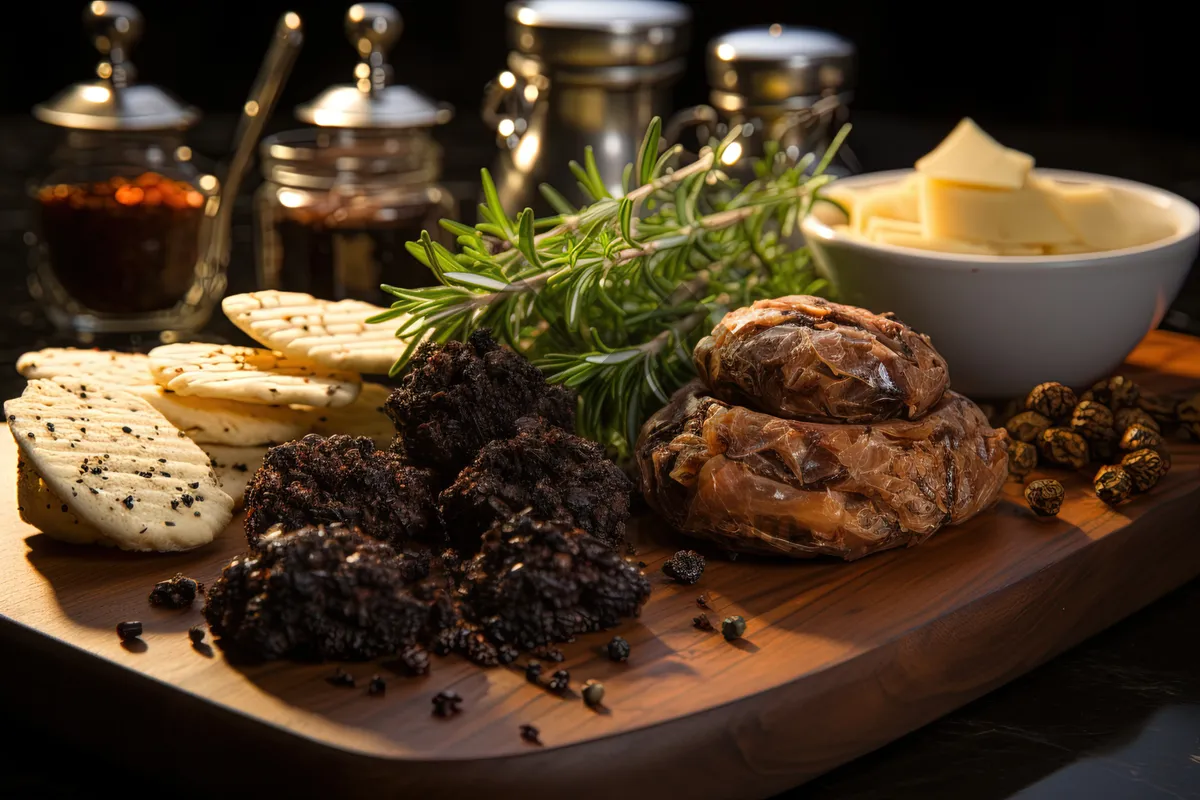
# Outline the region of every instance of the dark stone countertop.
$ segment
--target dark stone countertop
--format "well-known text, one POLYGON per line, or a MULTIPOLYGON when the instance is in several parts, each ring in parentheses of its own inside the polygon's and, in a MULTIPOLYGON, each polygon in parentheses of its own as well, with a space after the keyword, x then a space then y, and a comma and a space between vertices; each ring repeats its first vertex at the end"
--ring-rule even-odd
MULTIPOLYGON (((787 794, 809 800, 929 800, 933 798, 1138 800, 1200 798, 1200 678, 1196 622, 1200 617, 1200 579, 1193 582, 1020 679, 904 738, 787 794)), ((6 290, 0 300, 0 390, 6 398, 20 392, 21 380, 10 367, 20 352, 58 341, 25 291, 26 262, 22 238, 27 226, 24 181, 35 172, 48 143, 26 119, 0 118, 0 277, 6 290)), ((0 797, 94 797, 101 788, 191 798, 185 775, 166 781, 122 772, 90 753, 60 740, 55 734, 72 724, 68 715, 59 712, 36 719, 6 719, 15 742, 0 750, 0 797)), ((1196 201, 1200 200, 1200 143, 1168 140, 1120 131, 1032 130, 985 124, 1004 143, 1035 154, 1042 165, 1116 175, 1162 186, 1196 201)), ((859 112, 852 141, 867 170, 909 165, 949 130, 954 120, 904 120, 859 112)), ((465 119, 447 130, 447 186, 473 198, 473 175, 491 158, 490 137, 473 120, 465 119)), ((233 290, 249 289, 254 278, 247 193, 238 202, 230 280, 233 290)), ((1163 326, 1200 333, 1200 277, 1195 269, 1163 326)), ((228 137, 229 118, 203 122, 190 141, 199 152, 219 153, 228 137)), ((53 692, 9 663, 0 679, 20 681, 32 691, 53 692)), ((214 335, 231 333, 217 322, 214 335)), ((97 736, 119 735, 119 721, 114 729, 97 736)))

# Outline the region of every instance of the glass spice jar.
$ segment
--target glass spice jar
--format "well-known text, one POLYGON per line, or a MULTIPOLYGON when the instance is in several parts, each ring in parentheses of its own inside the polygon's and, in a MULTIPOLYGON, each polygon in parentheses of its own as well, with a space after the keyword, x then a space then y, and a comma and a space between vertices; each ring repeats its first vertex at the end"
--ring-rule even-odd
POLYGON ((433 102, 409 87, 391 84, 392 71, 384 56, 403 29, 399 13, 386 3, 352 5, 345 18, 346 35, 359 54, 354 83, 329 87, 312 101, 295 109, 298 120, 315 126, 270 137, 260 146, 264 181, 254 201, 258 280, 261 287, 305 292, 327 299, 353 298, 387 306, 393 298, 380 289, 381 284, 409 287, 433 284, 433 274, 409 254, 405 245, 427 231, 436 242, 449 239, 437 221, 454 213, 453 198, 439 183, 442 154, 429 129, 451 119, 451 107, 433 102))
POLYGON ((307 129, 272 136, 264 141, 260 150, 264 181, 254 198, 259 286, 305 292, 327 299, 353 298, 379 304, 392 301, 379 285, 422 286, 434 283, 433 274, 406 251, 406 242, 418 240, 423 230, 446 243, 438 221, 454 213, 451 194, 436 183, 440 170, 440 148, 424 132, 415 130, 307 129))

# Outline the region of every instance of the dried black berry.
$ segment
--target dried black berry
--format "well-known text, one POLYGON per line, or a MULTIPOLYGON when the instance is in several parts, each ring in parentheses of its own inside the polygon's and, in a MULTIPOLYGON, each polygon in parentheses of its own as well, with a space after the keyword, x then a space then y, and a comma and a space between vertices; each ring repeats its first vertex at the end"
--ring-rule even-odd
POLYGON ((120 639, 124 642, 141 637, 143 630, 143 624, 139 621, 122 621, 117 624, 116 631, 120 639))
POLYGON ((590 707, 597 707, 602 703, 605 693, 605 689, 602 683, 589 679, 585 683, 582 689, 582 696, 585 703, 590 707))
POLYGON ((1159 452, 1151 449, 1141 449, 1125 455, 1121 462, 1121 466, 1129 475, 1133 482, 1135 489, 1140 492, 1148 491, 1155 485, 1165 472, 1164 461, 1159 452))
POLYGON ((206 635, 206 629, 201 625, 196 625, 189 628, 188 633, 189 638, 194 647, 203 643, 206 635))
POLYGON ((373 675, 368 685, 368 695, 375 696, 382 696, 386 691, 386 681, 379 675, 373 675))
POLYGON ((556 693, 564 693, 569 687, 569 683, 570 677, 569 672, 565 669, 560 669, 555 672, 550 679, 547 686, 550 690, 556 693))
POLYGON ((631 648, 628 642, 620 636, 616 636, 611 639, 606 648, 609 659, 616 662, 624 662, 628 660, 631 652, 631 648))
POLYGON ((334 686, 346 688, 352 688, 356 685, 356 681, 352 674, 349 673, 341 668, 337 668, 334 673, 326 678, 327 683, 334 686))
POLYGON ((1109 505, 1116 505, 1125 501, 1132 495, 1134 487, 1132 479, 1122 467, 1109 465, 1101 467, 1094 477, 1093 483, 1097 496, 1105 503, 1109 505))
POLYGON ((703 574, 705 567, 705 558, 694 550, 682 550, 677 552, 663 564, 662 571, 668 577, 679 583, 686 584, 695 584, 703 574))
POLYGON ((434 715, 441 717, 447 717, 458 713, 461 709, 462 698, 456 691, 450 690, 446 690, 438 693, 432 698, 433 710, 434 715))
POLYGON ((537 661, 529 661, 525 668, 525 677, 528 682, 533 683, 537 683, 540 679, 543 669, 542 664, 537 661))
POLYGON ((722 635, 728 641, 733 641, 740 638, 744 635, 746 628, 746 623, 743 617, 737 615, 725 617, 722 623, 722 635))
POLYGON ((1037 450, 1034 445, 1016 440, 1010 440, 1008 447, 1008 465, 1010 474, 1019 477, 1023 477, 1033 471, 1037 465, 1037 450))
POLYGON ((1024 495, 1028 505, 1038 516, 1054 516, 1059 513, 1065 497, 1065 489, 1059 481, 1051 479, 1043 479, 1031 482, 1024 490, 1024 495))
POLYGON ((541 745, 539 729, 534 726, 529 724, 522 724, 519 729, 521 738, 525 741, 534 744, 541 745))
POLYGON ((202 594, 204 590, 203 584, 178 572, 173 578, 157 583, 154 587, 148 598, 151 605, 169 609, 179 609, 190 607, 198 594, 202 594))
POLYGON ((1086 466, 1089 460, 1089 450, 1086 440, 1078 434, 1063 428, 1049 428, 1042 433, 1038 440, 1039 452, 1041 459, 1048 463, 1078 469, 1086 466))
POLYGON ((693 626, 698 629, 704 631, 713 631, 714 627, 707 614, 702 613, 693 618, 693 626))
POLYGON ((1025 411, 1014 416, 1005 423, 1005 428, 1014 440, 1026 443, 1036 442, 1041 433, 1052 426, 1052 421, 1046 417, 1034 411, 1025 411))
POLYGON ((1069 416, 1077 403, 1077 398, 1073 390, 1063 384, 1055 382, 1047 382, 1034 387, 1026 398, 1025 408, 1054 421, 1062 420, 1069 416))

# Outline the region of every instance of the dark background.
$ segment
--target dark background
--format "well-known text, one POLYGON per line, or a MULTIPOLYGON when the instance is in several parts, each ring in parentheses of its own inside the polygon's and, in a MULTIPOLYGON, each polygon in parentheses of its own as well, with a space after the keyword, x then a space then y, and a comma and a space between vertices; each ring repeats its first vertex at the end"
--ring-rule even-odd
MULTIPOLYGON (((949 123, 968 113, 985 125, 1027 125, 1098 128, 1180 135, 1187 133, 1195 68, 1193 31, 1164 5, 1148 3, 961 3, 855 2, 851 0, 704 0, 688 3, 695 10, 689 74, 676 86, 677 107, 703 101, 706 93, 703 62, 704 44, 717 33, 744 25, 780 23, 825 27, 853 39, 860 51, 860 80, 854 108, 945 119, 949 123)), ((132 53, 143 80, 163 85, 207 112, 235 111, 244 100, 276 18, 288 9, 302 14, 307 40, 281 104, 282 116, 333 82, 348 82, 356 58, 343 33, 342 18, 350 0, 139 0, 146 24, 144 38, 132 53)), ((409 83, 457 106, 460 116, 477 116, 481 87, 503 66, 506 47, 502 0, 394 0, 405 20, 405 31, 393 55, 398 82, 409 83)), ((97 58, 79 26, 84 2, 76 0, 6 3, 0 33, 0 112, 23 112, 69 83, 90 78, 97 58)))

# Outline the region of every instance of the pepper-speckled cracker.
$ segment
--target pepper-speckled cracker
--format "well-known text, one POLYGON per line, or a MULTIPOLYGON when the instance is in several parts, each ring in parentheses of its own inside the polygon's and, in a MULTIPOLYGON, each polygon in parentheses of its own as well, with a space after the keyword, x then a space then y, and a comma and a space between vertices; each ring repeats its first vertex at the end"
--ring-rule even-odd
POLYGON ((232 322, 252 338, 266 346, 296 357, 310 359, 329 367, 373 374, 387 374, 407 344, 393 335, 404 319, 369 325, 366 320, 387 310, 365 302, 353 300, 327 301, 302 293, 269 290, 228 296, 222 302, 223 311, 232 322))
POLYGON ((22 520, 37 528, 51 538, 74 544, 97 544, 113 547, 114 542, 93 526, 81 520, 70 509, 46 484, 24 458, 18 458, 17 469, 17 495, 18 511, 22 520))
POLYGON ((236 508, 241 508, 244 502, 246 488, 262 464, 264 457, 269 447, 243 447, 206 444, 201 446, 208 456, 221 488, 233 499, 236 508))
POLYGON ((30 381, 21 397, 5 402, 5 413, 22 458, 81 522, 92 526, 121 549, 145 551, 180 551, 206 545, 227 525, 232 515, 233 500, 221 490, 204 451, 144 401, 112 386, 93 388, 86 379, 61 378, 30 381))
POLYGON ((324 436, 344 434, 356 437, 365 436, 372 438, 379 449, 387 449, 398 432, 383 408, 392 391, 390 387, 375 383, 365 382, 357 399, 352 404, 339 408, 321 409, 317 414, 312 431, 324 436))
POLYGON ((122 385, 144 385, 152 383, 149 358, 145 354, 89 349, 65 348, 46 348, 41 350, 27 352, 20 356, 16 364, 17 372, 29 379, 52 379, 60 376, 77 377, 90 377, 99 382, 122 385))
POLYGON ((267 349, 202 343, 178 343, 157 347, 149 353, 150 371, 158 385, 181 396, 193 396, 265 405, 296 404, 317 407, 337 407, 349 405, 359 394, 362 379, 355 373, 330 368, 312 361, 267 349))

